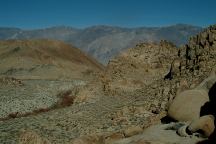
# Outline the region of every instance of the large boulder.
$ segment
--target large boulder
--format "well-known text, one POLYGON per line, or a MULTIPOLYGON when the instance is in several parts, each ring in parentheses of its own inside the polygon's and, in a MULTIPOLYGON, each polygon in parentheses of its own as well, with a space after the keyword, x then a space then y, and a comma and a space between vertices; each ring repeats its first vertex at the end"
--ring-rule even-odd
POLYGON ((204 90, 192 89, 194 90, 188 90, 181 93, 175 97, 169 108, 168 113, 169 117, 170 117, 178 121, 191 121, 200 117, 200 110, 203 105, 207 102, 209 101, 208 92, 204 90))
POLYGON ((216 81, 216 77, 214 73, 211 76, 206 79, 195 88, 194 89, 186 90, 177 94, 173 101, 170 105, 168 111, 168 116, 178 121, 192 121, 199 118, 201 109, 204 104, 209 101, 209 97, 208 93, 210 89, 216 81))

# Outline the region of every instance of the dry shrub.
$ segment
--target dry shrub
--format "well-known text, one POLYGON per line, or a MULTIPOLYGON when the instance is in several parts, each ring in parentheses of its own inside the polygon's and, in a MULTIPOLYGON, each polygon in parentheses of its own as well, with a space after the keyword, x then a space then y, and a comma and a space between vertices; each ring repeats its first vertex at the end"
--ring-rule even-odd
POLYGON ((38 113, 47 112, 51 110, 51 108, 40 108, 38 109, 33 111, 33 113, 37 114, 38 113))
POLYGON ((81 73, 85 76, 87 76, 91 75, 95 72, 91 69, 88 69, 85 71, 81 73))
POLYGON ((145 84, 140 80, 134 80, 132 81, 134 85, 144 86, 143 85, 145 84))
POLYGON ((28 130, 21 130, 19 136, 18 140, 18 144, 51 144, 46 138, 42 137, 35 132, 36 131, 28 130))
POLYGON ((8 116, 8 118, 14 118, 18 117, 18 112, 13 112, 15 113, 10 113, 8 116))
POLYGON ((71 90, 67 90, 69 91, 62 92, 57 95, 58 99, 59 98, 57 102, 57 103, 53 106, 58 108, 61 107, 67 107, 72 105, 74 101, 74 99, 75 97, 71 95, 72 93, 72 91, 71 90))
POLYGON ((0 121, 3 121, 15 118, 26 117, 31 115, 35 115, 46 112, 60 108, 62 108, 70 106, 73 104, 75 97, 71 95, 72 93, 71 89, 66 91, 61 92, 56 96, 58 97, 58 101, 53 105, 49 107, 45 108, 41 108, 34 110, 30 112, 23 113, 23 114, 18 112, 10 113, 7 117, 3 118, 0 118, 0 121))

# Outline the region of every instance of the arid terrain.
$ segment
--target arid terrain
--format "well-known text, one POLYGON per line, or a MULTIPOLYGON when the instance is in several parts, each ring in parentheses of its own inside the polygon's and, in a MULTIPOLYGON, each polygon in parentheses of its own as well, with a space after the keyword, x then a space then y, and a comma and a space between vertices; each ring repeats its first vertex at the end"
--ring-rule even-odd
POLYGON ((173 101, 180 90, 192 89, 198 86, 203 80, 216 73, 216 24, 204 30, 200 33, 190 38, 187 44, 178 48, 172 43, 165 40, 158 42, 145 42, 136 44, 136 46, 127 50, 123 51, 108 62, 107 66, 102 65, 92 58, 72 46, 59 41, 51 40, 14 40, 0 41, 0 143, 7 144, 114 144, 195 144, 200 141, 208 139, 198 134, 187 136, 182 136, 177 133, 178 128, 186 124, 184 121, 163 122, 170 105, 173 101))
POLYGON ((67 78, 76 79, 81 79, 87 73, 91 74, 91 72, 102 70, 103 66, 97 62, 92 58, 89 57, 83 53, 78 49, 59 41, 47 40, 9 40, 7 41, 0 41, 0 54, 1 60, 0 65, 1 69, 0 70, 0 74, 3 75, 9 76, 11 75, 17 78, 21 78, 23 75, 27 80, 28 78, 33 79, 69 79, 67 78))

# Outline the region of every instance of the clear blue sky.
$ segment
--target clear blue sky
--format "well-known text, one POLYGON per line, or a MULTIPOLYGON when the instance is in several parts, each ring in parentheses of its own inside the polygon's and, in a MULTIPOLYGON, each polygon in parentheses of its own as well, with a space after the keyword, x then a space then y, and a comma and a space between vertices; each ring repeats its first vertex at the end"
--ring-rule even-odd
POLYGON ((34 28, 41 28, 53 26, 63 25, 76 27, 80 28, 95 25, 111 25, 128 27, 147 26, 163 26, 170 25, 178 23, 183 23, 201 26, 207 26, 211 24, 216 24, 216 0, 0 0, 0 26, 17 27, 29 29, 34 28))

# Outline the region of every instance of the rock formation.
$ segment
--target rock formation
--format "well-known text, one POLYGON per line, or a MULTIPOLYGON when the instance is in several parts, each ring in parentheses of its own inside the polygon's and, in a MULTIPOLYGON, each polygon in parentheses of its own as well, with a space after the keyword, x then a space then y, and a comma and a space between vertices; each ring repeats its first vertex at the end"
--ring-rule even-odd
MULTIPOLYGON (((183 128, 185 133, 187 129, 193 133, 199 132, 200 128, 202 130, 205 136, 212 138, 214 127, 214 118, 211 116, 200 116, 201 109, 204 104, 209 101, 209 91, 215 82, 215 76, 210 76, 215 73, 216 51, 216 25, 211 26, 198 35, 191 38, 189 42, 186 46, 180 48, 174 57, 171 55, 168 63, 171 64, 170 69, 164 76, 164 80, 161 80, 161 77, 155 80, 152 76, 142 88, 137 87, 135 88, 141 89, 145 86, 146 96, 150 96, 156 94, 153 92, 159 93, 159 89, 166 87, 168 91, 161 93, 163 98, 169 98, 169 102, 164 99, 159 102, 171 103, 170 108, 171 109, 175 107, 176 111, 169 110, 168 113, 169 115, 173 115, 176 120, 185 121, 189 123, 183 128), (193 98, 194 102, 190 101, 193 98), (154 89, 156 91, 151 91, 154 89), (178 101, 180 102, 178 105, 178 101)), ((121 83, 114 85, 116 82, 124 79, 124 81, 128 80, 127 75, 131 74, 130 69, 123 68, 124 65, 118 62, 125 63, 132 59, 127 56, 127 59, 119 57, 117 57, 122 59, 115 59, 109 63, 108 68, 112 65, 111 71, 117 69, 119 70, 111 73, 112 78, 108 80, 106 84, 108 85, 107 89, 113 91, 117 92, 122 89, 121 83), (114 88, 115 85, 117 88, 114 88), (112 77, 117 76, 119 77, 112 77)), ((158 74, 164 70, 161 69, 157 69, 158 74)), ((154 112, 157 106, 152 109, 154 112)), ((127 87, 123 91, 128 91, 127 87)), ((158 99, 157 95, 155 95, 155 99, 158 99)), ((139 74, 135 72, 136 77, 139 74)), ((145 49, 145 46, 141 48, 145 49)), ((124 84, 126 85, 128 84, 123 82, 124 84)), ((159 108, 161 110, 167 110, 163 109, 159 108)), ((132 91, 135 92, 133 88, 132 91)), ((156 47, 155 45, 152 47, 156 47)))
POLYGON ((173 101, 169 107, 168 114, 170 117, 178 121, 191 121, 199 118, 200 116, 201 107, 207 102, 209 101, 209 97, 208 94, 209 90, 213 85, 216 81, 216 76, 214 75, 206 79, 199 85, 195 88, 190 90, 186 90, 176 95, 175 99, 173 101))
MULTIPOLYGON (((215 136, 215 114, 213 106, 209 106, 209 103, 214 103, 213 97, 215 96, 214 87, 216 81, 215 72, 216 45, 216 25, 210 27, 203 32, 196 36, 191 38, 188 45, 180 49, 178 55, 181 60, 180 75, 183 77, 191 73, 194 78, 196 77, 202 79, 203 76, 211 76, 202 82, 195 88, 181 92, 181 93, 177 94, 169 108, 168 115, 173 118, 180 121, 187 121, 192 122, 187 126, 185 126, 179 129, 179 134, 184 136, 201 130, 205 136, 209 137, 209 141, 215 141, 214 134, 215 136)), ((192 83, 190 87, 194 87, 192 83)))

